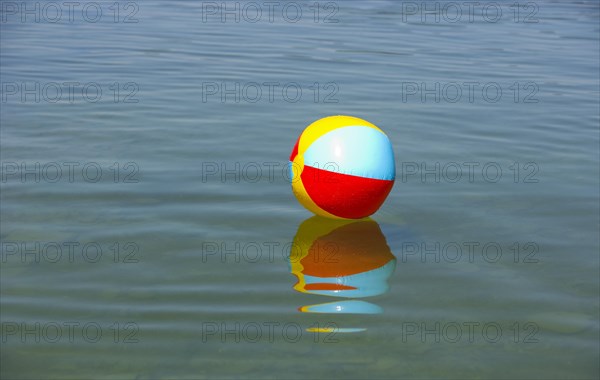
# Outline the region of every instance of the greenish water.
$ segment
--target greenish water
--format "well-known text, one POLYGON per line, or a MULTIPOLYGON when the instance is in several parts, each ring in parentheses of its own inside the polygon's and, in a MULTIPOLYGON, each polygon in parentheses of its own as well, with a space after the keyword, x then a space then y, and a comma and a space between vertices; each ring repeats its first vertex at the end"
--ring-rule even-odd
MULTIPOLYGON (((127 378, 598 378, 599 345, 599 7, 597 2, 544 2, 512 4, 483 2, 471 11, 463 4, 461 18, 444 2, 438 3, 438 20, 418 3, 395 1, 281 2, 271 15, 263 2, 259 21, 249 2, 229 2, 223 23, 221 2, 145 1, 119 4, 82 2, 70 15, 64 4, 60 21, 49 2, 29 3, 30 14, 3 1, 0 27, 1 121, 1 376, 8 379, 127 378), (358 265, 352 261, 378 257, 391 264, 375 275, 375 291, 362 298, 342 298, 297 291, 298 272, 292 243, 317 241, 330 231, 323 227, 299 228, 312 215, 296 202, 286 177, 287 160, 299 133, 314 120, 331 114, 349 114, 369 120, 387 132, 396 152, 397 179, 391 194, 368 228, 355 226, 350 235, 329 236, 329 242, 350 251, 348 236, 364 237, 357 252, 316 258, 316 268, 358 265), (370 313, 350 313, 342 306, 323 313, 300 312, 304 306, 351 300, 365 302, 370 313)), ((361 281, 341 278, 349 286, 361 281)))

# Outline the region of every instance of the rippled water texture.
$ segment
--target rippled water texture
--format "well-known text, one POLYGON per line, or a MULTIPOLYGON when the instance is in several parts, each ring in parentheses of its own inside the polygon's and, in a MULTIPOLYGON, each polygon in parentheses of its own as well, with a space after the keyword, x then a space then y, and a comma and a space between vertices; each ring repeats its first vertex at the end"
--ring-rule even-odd
POLYGON ((281 2, 271 15, 263 2, 261 20, 246 2, 237 3, 170 1, 109 2, 81 3, 71 15, 64 4, 59 22, 50 2, 28 2, 24 21, 20 3, 2 2, 1 57, 2 261, 1 265, 2 377, 8 379, 157 378, 599 378, 599 6, 597 2, 492 3, 483 2, 471 12, 464 4, 460 18, 448 4, 392 1, 281 2), (396 183, 384 206, 369 220, 351 224, 316 219, 295 200, 286 177, 288 156, 299 134, 310 122, 331 114, 351 114, 368 120, 387 132, 396 153, 396 183))

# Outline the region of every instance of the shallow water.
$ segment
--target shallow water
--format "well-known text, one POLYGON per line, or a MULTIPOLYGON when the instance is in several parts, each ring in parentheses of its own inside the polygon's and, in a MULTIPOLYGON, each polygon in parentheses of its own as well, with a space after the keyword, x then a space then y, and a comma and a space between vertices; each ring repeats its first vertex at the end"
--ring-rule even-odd
POLYGON ((251 3, 241 2, 236 23, 234 1, 224 14, 219 2, 147 1, 127 3, 95 2, 84 16, 77 7, 70 22, 66 6, 58 23, 49 2, 30 15, 3 5, 1 29, 2 264, 1 268, 2 378, 40 378, 598 378, 599 126, 599 7, 597 2, 521 2, 518 13, 509 4, 483 2, 471 12, 463 4, 461 17, 441 2, 437 19, 413 3, 394 1, 283 2, 272 12, 261 2, 262 18, 256 22, 251 3), (375 123, 387 133, 396 151, 397 182, 385 204, 368 224, 347 226, 307 221, 312 215, 296 202, 287 179, 287 159, 300 131, 314 120, 332 114, 351 114, 375 123), (332 289, 324 295, 302 286, 311 269, 333 268, 316 280, 369 288, 365 294, 332 289), (312 256, 298 247, 326 242, 341 250, 312 256), (369 279, 352 277, 346 267, 364 268, 369 279), (355 236, 370 244, 348 244, 355 236))

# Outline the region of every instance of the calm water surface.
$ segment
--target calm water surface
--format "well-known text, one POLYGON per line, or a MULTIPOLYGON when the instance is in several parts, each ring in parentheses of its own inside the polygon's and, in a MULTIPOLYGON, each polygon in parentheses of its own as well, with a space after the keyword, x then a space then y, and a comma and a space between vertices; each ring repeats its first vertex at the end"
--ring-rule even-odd
POLYGON ((48 22, 55 12, 41 3, 39 23, 11 8, 2 9, 1 54, 2 261, 1 265, 2 377, 19 379, 116 378, 598 378, 599 158, 599 7, 597 2, 538 2, 515 13, 508 3, 494 3, 503 15, 482 17, 483 2, 470 20, 467 6, 460 19, 440 2, 439 20, 399 1, 344 1, 315 3, 282 1, 271 19, 264 4, 260 21, 246 3, 240 3, 239 23, 229 14, 222 23, 219 5, 179 1, 147 1, 127 3, 98 2, 84 18, 77 7, 70 23, 66 6, 60 22, 48 22), (386 131, 396 151, 397 181, 382 209, 364 224, 334 225, 311 217, 295 200, 283 169, 298 134, 312 121, 331 114, 351 114, 371 121, 386 131), (319 255, 307 248, 316 242, 339 248, 319 255), (90 22, 99 7, 103 12, 98 22, 90 22), (65 82, 76 82, 72 98, 65 82))

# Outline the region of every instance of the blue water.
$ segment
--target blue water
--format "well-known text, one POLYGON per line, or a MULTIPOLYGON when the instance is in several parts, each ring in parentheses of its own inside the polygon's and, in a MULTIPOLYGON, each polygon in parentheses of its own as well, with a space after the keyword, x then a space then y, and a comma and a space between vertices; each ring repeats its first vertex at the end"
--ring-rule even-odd
POLYGON ((1 122, 1 376, 8 379, 127 378, 594 378, 599 375, 599 60, 600 8, 597 2, 481 3, 472 10, 461 3, 422 3, 379 1, 280 2, 271 15, 265 3, 205 2, 177 1, 83 2, 70 14, 66 6, 50 2, 2 3, 0 31, 1 122), (396 154, 396 183, 384 206, 372 218, 377 228, 356 226, 349 235, 328 227, 299 228, 312 215, 296 202, 287 179, 287 159, 298 136, 310 122, 336 113, 354 115, 374 123, 388 134, 396 154), (290 251, 301 241, 303 247, 324 239, 343 250, 328 264, 336 274, 320 280, 355 286, 374 286, 368 296, 344 298, 344 291, 323 295, 297 286, 298 278, 309 274, 307 264, 299 270, 290 251), (358 279, 340 268, 366 266, 377 257, 383 258, 358 279), (327 313, 301 312, 310 306, 327 313))

